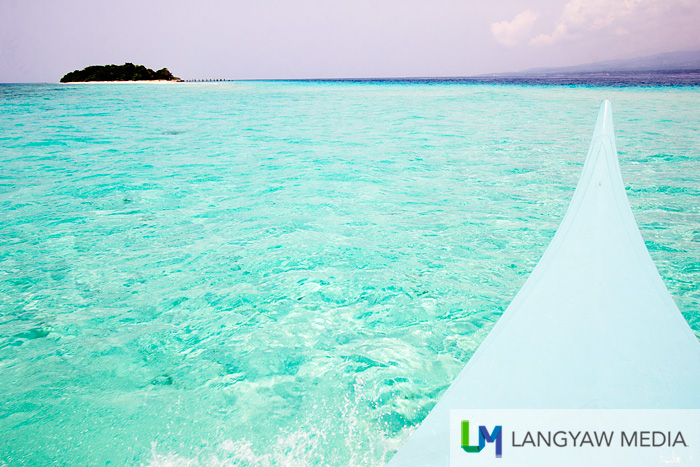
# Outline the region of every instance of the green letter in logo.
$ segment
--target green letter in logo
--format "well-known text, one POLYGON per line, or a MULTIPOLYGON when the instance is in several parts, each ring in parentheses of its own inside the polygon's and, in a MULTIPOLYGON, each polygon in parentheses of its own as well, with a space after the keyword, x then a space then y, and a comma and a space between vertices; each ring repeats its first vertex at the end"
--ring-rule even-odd
POLYGON ((468 453, 477 453, 480 451, 480 447, 478 445, 474 446, 469 445, 469 420, 463 420, 461 424, 461 446, 464 451, 468 453))

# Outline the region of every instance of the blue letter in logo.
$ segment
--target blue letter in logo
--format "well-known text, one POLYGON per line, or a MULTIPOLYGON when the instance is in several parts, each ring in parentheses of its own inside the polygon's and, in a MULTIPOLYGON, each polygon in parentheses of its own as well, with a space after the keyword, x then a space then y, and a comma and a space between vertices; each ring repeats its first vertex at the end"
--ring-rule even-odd
POLYGON ((485 426, 480 426, 479 429, 480 433, 479 440, 479 451, 483 450, 486 442, 491 443, 496 442, 496 457, 501 459, 502 455, 502 426, 498 425, 493 430, 490 435, 485 426))

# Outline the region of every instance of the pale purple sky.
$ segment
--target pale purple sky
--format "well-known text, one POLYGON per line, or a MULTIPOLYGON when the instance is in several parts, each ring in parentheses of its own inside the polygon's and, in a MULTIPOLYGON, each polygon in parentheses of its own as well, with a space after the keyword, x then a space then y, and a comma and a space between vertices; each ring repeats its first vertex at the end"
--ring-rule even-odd
POLYGON ((131 62, 155 69, 167 67, 178 77, 243 79, 254 78, 410 77, 463 76, 547 66, 571 65, 601 60, 649 55, 662 52, 700 49, 700 0, 230 0, 0 0, 0 82, 56 82, 67 72, 90 65, 131 62))

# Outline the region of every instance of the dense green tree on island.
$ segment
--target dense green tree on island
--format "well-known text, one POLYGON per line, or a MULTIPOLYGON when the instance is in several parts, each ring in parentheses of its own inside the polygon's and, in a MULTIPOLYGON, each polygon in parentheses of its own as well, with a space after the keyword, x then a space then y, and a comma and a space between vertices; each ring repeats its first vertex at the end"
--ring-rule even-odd
POLYGON ((136 81, 159 80, 179 81, 179 78, 173 76, 167 68, 154 71, 141 65, 135 65, 131 63, 126 63, 122 65, 89 66, 81 70, 76 70, 68 73, 59 80, 63 83, 70 82, 107 81, 136 81))

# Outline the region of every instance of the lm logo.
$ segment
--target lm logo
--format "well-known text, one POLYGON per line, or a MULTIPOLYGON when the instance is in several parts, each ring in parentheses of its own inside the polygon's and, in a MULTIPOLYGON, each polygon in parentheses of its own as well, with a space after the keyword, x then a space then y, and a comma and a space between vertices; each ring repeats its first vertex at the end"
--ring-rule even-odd
POLYGON ((486 443, 495 443, 496 454, 496 458, 502 458, 502 426, 497 424, 490 434, 485 426, 479 426, 479 442, 478 446, 469 446, 469 421, 464 419, 461 423, 461 446, 464 451, 468 453, 480 453, 484 448, 486 443))

